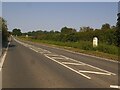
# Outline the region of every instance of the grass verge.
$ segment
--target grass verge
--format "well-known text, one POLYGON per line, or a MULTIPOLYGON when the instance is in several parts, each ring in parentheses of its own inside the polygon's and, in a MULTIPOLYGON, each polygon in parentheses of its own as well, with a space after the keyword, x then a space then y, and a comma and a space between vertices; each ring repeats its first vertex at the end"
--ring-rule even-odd
POLYGON ((118 60, 118 48, 112 45, 99 44, 99 47, 94 48, 92 47, 92 43, 83 41, 79 42, 63 42, 57 41, 43 40, 34 39, 22 37, 19 37, 19 39, 32 42, 36 43, 43 44, 51 46, 55 45, 53 46, 56 47, 62 48, 76 52, 87 54, 100 57, 114 60, 118 60))

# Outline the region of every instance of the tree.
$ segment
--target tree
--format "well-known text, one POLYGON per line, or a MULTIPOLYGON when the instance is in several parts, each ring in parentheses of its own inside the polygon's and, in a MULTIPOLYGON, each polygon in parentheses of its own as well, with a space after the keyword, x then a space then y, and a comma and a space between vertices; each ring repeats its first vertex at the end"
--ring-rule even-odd
POLYGON ((112 31, 113 30, 116 30, 116 26, 111 26, 112 31))
POLYGON ((86 27, 80 27, 80 32, 84 32, 93 31, 95 29, 88 27, 90 26, 86 27))
POLYGON ((61 33, 59 31, 55 31, 55 33, 61 33))
POLYGON ((64 27, 61 29, 61 33, 66 34, 75 33, 77 31, 75 29, 71 28, 64 27))
POLYGON ((103 24, 101 28, 101 30, 109 30, 110 29, 110 25, 107 23, 105 24, 103 24))
POLYGON ((116 35, 116 44, 119 48, 120 46, 120 13, 118 13, 118 17, 117 22, 118 20, 116 27, 117 27, 115 35, 116 35))
POLYGON ((0 18, 0 30, 2 30, 2 41, 3 47, 7 41, 8 37, 8 34, 7 29, 8 31, 7 25, 7 21, 1 17, 0 18))
POLYGON ((52 30, 49 32, 53 34, 54 32, 54 30, 52 30))
POLYGON ((21 36, 22 34, 20 29, 15 28, 14 30, 13 28, 12 34, 14 35, 21 36))

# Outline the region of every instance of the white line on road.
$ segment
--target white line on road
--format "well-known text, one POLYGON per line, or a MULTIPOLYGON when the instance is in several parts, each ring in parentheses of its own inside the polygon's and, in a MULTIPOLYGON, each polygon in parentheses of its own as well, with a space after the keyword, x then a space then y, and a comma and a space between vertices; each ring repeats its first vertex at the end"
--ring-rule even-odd
MULTIPOLYGON (((119 61, 114 60, 101 57, 97 56, 95 56, 87 54, 82 53, 69 50, 62 48, 56 47, 56 45, 52 45, 50 46, 41 44, 43 45, 41 46, 45 46, 51 48, 51 47, 57 49, 62 50, 73 53, 86 56, 96 58, 103 60, 104 60, 116 63, 120 63, 119 61)), ((16 41, 18 41, 17 39, 16 41)), ((71 48, 70 46, 69 48, 71 48)), ((14 39, 15 39, 15 38, 14 37, 14 39)), ((67 46, 67 48, 68 48, 68 47, 67 46)))
POLYGON ((6 57, 9 45, 10 45, 10 42, 9 42, 5 52, 4 53, 2 57, 1 55, 1 57, 0 60, 1 58, 0 63, 0 71, 1 71, 6 57))
POLYGON ((99 70, 104 72, 112 74, 113 75, 117 75, 114 73, 110 72, 97 67, 87 64, 86 65, 88 66, 99 70))
POLYGON ((1 60, 0 65, 0 72, 1 70, 6 57, 7 53, 7 52, 6 50, 4 54, 2 58, 1 56, 2 60, 1 58, 0 62, 1 60))
POLYGON ((100 74, 107 75, 111 75, 111 73, 105 73, 93 71, 89 71, 79 70, 79 72, 85 73, 89 73, 100 74))
POLYGON ((73 71, 73 72, 77 72, 76 73, 81 75, 87 78, 87 79, 91 79, 92 78, 88 76, 75 70, 72 68, 66 65, 61 63, 58 61, 54 59, 49 57, 50 56, 44 55, 51 60, 52 60, 65 67, 73 71))
POLYGON ((51 57, 54 59, 64 59, 66 58, 60 57, 51 57))
POLYGON ((76 63, 66 62, 61 62, 64 64, 76 65, 86 65, 84 64, 76 63))
POLYGON ((61 56, 56 54, 50 53, 52 54, 45 54, 52 57, 61 56))
POLYGON ((75 60, 71 58, 65 57, 67 56, 61 56, 67 58, 72 61, 83 64, 92 68, 94 68, 101 71, 114 75, 116 75, 116 74, 109 71, 107 71, 103 69, 90 65, 79 61, 75 60))
POLYGON ((52 53, 50 51, 46 50, 43 51, 46 53, 52 53))
MULTIPOLYGON (((101 57, 97 56, 95 56, 87 54, 82 53, 69 50, 63 48, 55 47, 58 45, 53 45, 49 46, 41 44, 43 45, 41 46, 45 46, 51 48, 51 47, 56 49, 63 50, 68 52, 77 54, 86 56, 96 58, 103 60, 104 60, 116 63, 120 63, 119 61, 114 60, 101 57)), ((70 46, 69 48, 71 48, 70 46)), ((68 47, 67 46, 67 48, 68 48, 68 47)))
MULTIPOLYGON (((51 52, 50 54, 48 53, 43 53, 43 55, 44 55, 48 58, 62 65, 63 66, 64 66, 69 69, 85 77, 89 79, 92 79, 90 77, 85 75, 86 74, 81 73, 78 71, 68 66, 63 63, 56 60, 57 59, 69 59, 70 61, 74 61, 75 63, 73 64, 77 63, 80 64, 85 65, 89 67, 94 68, 101 71, 106 72, 106 74, 107 75, 116 75, 116 74, 102 69, 88 64, 75 60, 71 58, 65 57, 67 56, 59 55, 55 54, 51 52)), ((37 48, 38 47, 36 47, 32 45, 28 45, 25 47, 27 47, 38 53, 40 53, 37 48)), ((49 51, 41 48, 40 48, 38 48, 44 51, 49 51)), ((100 74, 105 74, 105 73, 99 72, 99 73, 100 74)), ((20 41, 16 40, 17 42, 22 43, 20 41)), ((94 71, 91 72, 93 73, 94 72, 95 73, 94 71)), ((98 73, 97 71, 96 74, 98 74, 98 73)), ((24 45, 23 42, 22 44, 24 45)), ((70 62, 69 63, 70 65, 70 62)), ((71 62, 71 64, 72 64, 72 63, 71 62)), ((77 65, 78 64, 76 64, 76 65, 77 65)), ((90 72, 89 71, 89 73, 90 73, 90 72)))
POLYGON ((111 88, 116 88, 120 89, 120 86, 116 85, 110 85, 111 88))
POLYGON ((30 49, 36 52, 38 52, 38 51, 30 47, 30 49))

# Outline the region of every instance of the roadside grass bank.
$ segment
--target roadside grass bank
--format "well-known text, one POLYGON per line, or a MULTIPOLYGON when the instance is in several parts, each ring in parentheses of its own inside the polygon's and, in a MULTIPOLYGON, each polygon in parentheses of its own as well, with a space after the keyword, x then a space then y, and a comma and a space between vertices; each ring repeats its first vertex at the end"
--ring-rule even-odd
POLYGON ((72 51, 82 53, 91 55, 100 57, 114 60, 118 60, 118 47, 117 47, 113 45, 111 45, 101 44, 101 43, 97 46, 99 47, 93 48, 92 43, 92 42, 85 41, 73 42, 63 42, 57 41, 45 40, 41 40, 29 38, 23 37, 17 37, 22 40, 29 41, 36 43, 44 44, 53 46, 54 45, 56 47, 67 49, 72 51))

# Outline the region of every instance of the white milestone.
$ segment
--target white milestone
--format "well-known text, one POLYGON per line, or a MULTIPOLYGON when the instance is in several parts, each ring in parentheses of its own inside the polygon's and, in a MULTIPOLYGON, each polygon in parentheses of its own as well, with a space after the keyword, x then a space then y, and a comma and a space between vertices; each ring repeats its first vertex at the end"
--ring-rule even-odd
POLYGON ((93 47, 97 47, 98 45, 98 39, 99 38, 95 37, 93 39, 93 47))
POLYGON ((25 36, 28 37, 28 35, 25 36))

